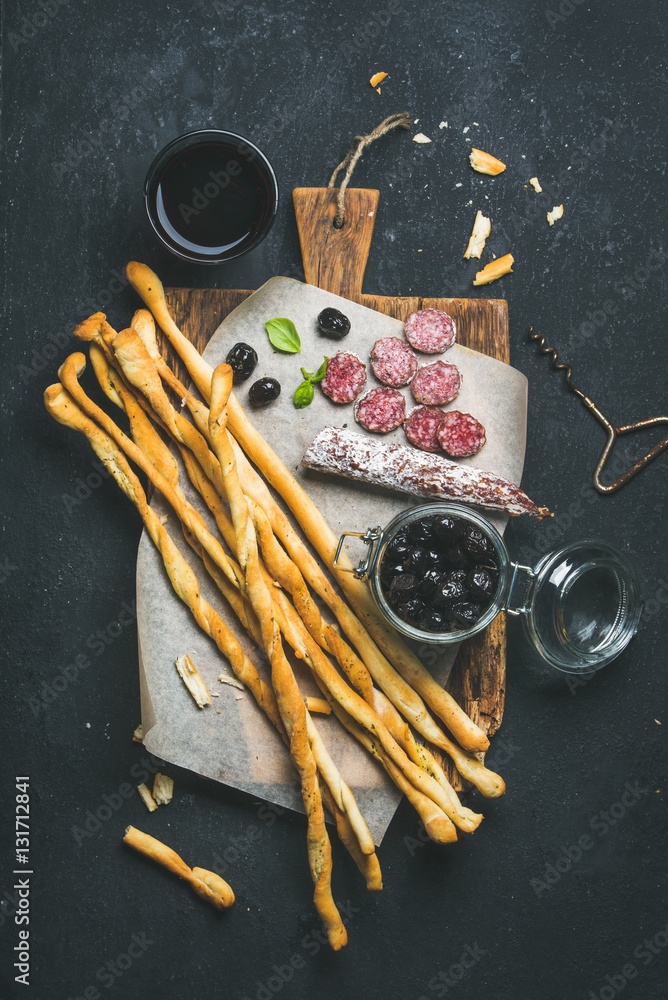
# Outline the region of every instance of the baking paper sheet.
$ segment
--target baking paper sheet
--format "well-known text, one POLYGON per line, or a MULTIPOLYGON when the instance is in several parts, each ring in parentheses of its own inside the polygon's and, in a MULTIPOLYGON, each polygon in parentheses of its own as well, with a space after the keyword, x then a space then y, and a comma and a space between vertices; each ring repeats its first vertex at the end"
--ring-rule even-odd
MULTIPOLYGON (((251 380, 235 390, 254 423, 322 511, 335 534, 385 525, 401 511, 420 502, 416 499, 304 469, 299 463, 308 445, 323 425, 339 425, 367 434, 354 420, 353 407, 335 405, 316 386, 314 402, 308 408, 296 411, 291 398, 302 379, 300 366, 311 372, 339 350, 354 351, 368 366, 367 390, 379 385, 368 363, 371 346, 379 337, 403 336, 403 323, 294 279, 274 277, 223 320, 203 355, 212 366, 223 362, 231 346, 240 340, 253 346, 260 360, 251 380), (289 317, 301 336, 302 352, 293 356, 276 352, 269 342, 263 324, 273 317, 289 317), (351 320, 351 333, 340 343, 317 334, 316 315, 328 305, 341 309, 351 320), (264 374, 278 378, 283 392, 275 403, 256 409, 248 405, 247 387, 264 374)), ((138 551, 137 596, 144 744, 154 755, 283 807, 303 811, 299 787, 286 748, 249 693, 218 682, 220 673, 231 674, 231 668, 171 589, 159 555, 145 532, 138 551), (212 706, 199 710, 175 670, 176 657, 187 651, 214 697, 212 706)), ((501 362, 455 344, 443 357, 458 366, 463 376, 462 390, 451 407, 473 414, 486 428, 487 444, 475 458, 461 460, 520 483, 525 451, 527 386, 525 376, 501 362)), ((380 843, 401 797, 382 769, 332 717, 313 716, 341 774, 352 789, 376 843, 380 843)), ((157 512, 168 515, 167 529, 196 572, 205 598, 215 607, 268 679, 268 666, 226 607, 198 559, 184 542, 178 519, 158 494, 152 503, 157 512)), ((413 644, 419 656, 439 681, 445 683, 456 654, 456 648, 413 644)), ((301 664, 292 659, 303 694, 320 694, 301 664)), ((182 468, 181 485, 188 499, 212 521, 182 468)), ((407 443, 401 427, 385 438, 407 443)), ((506 517, 488 515, 502 532, 506 517)), ((435 360, 437 356, 419 355, 420 365, 435 360)), ((405 389, 408 412, 414 404, 409 389, 405 389)), ((357 551, 351 546, 348 555, 356 562, 357 551)))

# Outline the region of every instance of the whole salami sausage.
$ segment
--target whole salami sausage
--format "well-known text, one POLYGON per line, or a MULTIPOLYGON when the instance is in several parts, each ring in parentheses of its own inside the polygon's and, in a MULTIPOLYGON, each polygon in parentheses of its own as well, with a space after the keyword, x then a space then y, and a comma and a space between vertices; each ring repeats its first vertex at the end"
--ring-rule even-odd
POLYGON ((333 402, 341 404, 353 402, 362 390, 367 380, 366 367, 356 354, 349 352, 339 352, 328 360, 325 378, 320 383, 323 391, 333 402))
POLYGON ((405 399, 398 390, 391 388, 374 388, 357 401, 354 412, 355 418, 363 427, 372 432, 385 433, 397 428, 404 422, 406 415, 405 399))
POLYGON ((423 406, 413 410, 407 420, 404 427, 406 435, 411 443, 422 450, 432 452, 437 452, 441 450, 438 438, 438 431, 444 414, 441 410, 423 406))
POLYGON ((391 387, 399 387, 407 385, 411 380, 417 371, 418 365, 417 359, 410 346, 404 341, 398 338, 383 338, 375 342, 371 350, 371 365, 375 375, 384 384, 391 387))
POLYGON ((410 314, 405 323, 405 334, 408 341, 415 350, 428 354, 441 353, 453 345, 456 337, 456 325, 452 317, 442 310, 432 309, 426 309, 410 314))
POLYGON ((438 440, 442 449, 452 457, 464 457, 471 456, 479 452, 486 442, 486 432, 482 424, 469 414, 454 410, 444 414, 443 419, 437 433, 438 440))
POLYGON ((442 405, 453 401, 459 393, 462 382, 462 377, 456 365, 440 361, 436 361, 419 369, 412 381, 410 386, 412 394, 417 402, 426 405, 442 405))
POLYGON ((460 465, 441 456, 421 453, 409 447, 352 432, 343 428, 327 426, 319 433, 307 450, 301 464, 321 472, 326 472, 376 485, 423 498, 455 500, 506 512, 511 515, 527 514, 538 519, 551 515, 549 509, 537 507, 521 489, 503 478, 477 468, 460 465))

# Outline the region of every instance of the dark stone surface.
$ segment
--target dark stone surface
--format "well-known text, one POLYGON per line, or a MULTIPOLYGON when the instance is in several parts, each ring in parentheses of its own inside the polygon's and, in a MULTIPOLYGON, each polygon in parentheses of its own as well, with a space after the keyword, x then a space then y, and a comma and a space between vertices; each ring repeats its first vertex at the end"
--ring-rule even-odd
MULTIPOLYGON (((666 411, 665 7, 657 2, 564 3, 557 21, 541 3, 421 3, 335 4, 304 0, 180 4, 11 0, 4 5, 4 194, 6 226, 2 391, 3 802, 0 823, 2 910, 1 997, 269 997, 531 998, 664 996, 668 970, 665 893, 666 665, 666 455, 615 497, 600 497, 588 484, 604 433, 524 340, 532 322, 576 365, 576 380, 614 421, 626 422, 666 411), (510 626, 507 713, 493 753, 509 787, 505 799, 484 805, 485 821, 474 837, 448 850, 423 845, 412 809, 402 804, 380 851, 386 889, 375 897, 364 892, 357 872, 335 844, 335 897, 349 909, 349 947, 337 956, 318 946, 301 817, 286 814, 269 823, 245 796, 177 771, 175 802, 149 819, 138 798, 117 796, 122 783, 137 784, 143 751, 129 739, 139 716, 135 633, 132 621, 111 640, 119 615, 133 599, 138 519, 108 480, 77 505, 65 500, 93 470, 88 445, 46 418, 39 396, 68 350, 67 335, 85 313, 104 305, 113 324, 125 323, 138 302, 113 279, 131 257, 151 263, 168 284, 255 287, 274 274, 298 274, 299 251, 289 193, 294 185, 323 185, 355 134, 406 108, 433 142, 420 148, 397 132, 365 153, 354 183, 381 188, 381 204, 365 287, 379 293, 506 296, 510 302, 512 360, 530 379, 530 417, 524 488, 559 514, 553 526, 518 520, 507 531, 511 551, 528 561, 554 543, 590 536, 613 540, 635 561, 649 603, 637 638, 616 663, 578 689, 538 668, 515 621, 510 626), (143 215, 141 191, 145 170, 158 148, 174 136, 197 126, 230 127, 258 142, 274 162, 283 193, 278 222, 262 248, 232 266, 209 269, 183 265, 156 246, 143 215), (121 848, 121 834, 130 821, 162 837, 194 863, 224 869, 238 896, 234 910, 220 917, 169 876, 121 848), (13 983, 13 778, 31 776, 31 989, 13 983), (461 260, 477 206, 493 215, 492 252, 515 255, 515 274, 479 292, 470 286, 477 264, 461 260), (504 158, 509 170, 499 179, 480 178, 466 167, 470 141, 504 158), (110 799, 112 815, 88 836, 75 832, 110 799), (124 957, 134 934, 151 942, 127 970, 124 957), (585 834, 591 838, 579 861, 558 861, 585 834), (544 212, 563 200, 565 218, 549 230, 544 212), (380 98, 367 84, 372 71, 389 71, 380 98), (628 808, 616 807, 628 785, 644 789, 628 808), (547 193, 537 196, 523 185, 536 173, 547 193), (44 684, 60 689, 49 704, 38 700, 44 684), (468 948, 470 970, 450 969, 468 948)), ((642 442, 629 439, 620 450, 624 458, 638 453, 642 442)))

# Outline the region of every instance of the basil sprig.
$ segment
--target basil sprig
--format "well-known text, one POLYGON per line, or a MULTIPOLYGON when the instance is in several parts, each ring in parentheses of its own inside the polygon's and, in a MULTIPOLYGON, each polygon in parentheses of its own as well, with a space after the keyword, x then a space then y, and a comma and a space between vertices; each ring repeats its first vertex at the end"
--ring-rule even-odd
POLYGON ((296 408, 301 409, 310 405, 314 397, 314 384, 322 380, 326 374, 328 358, 326 356, 323 362, 314 374, 307 372, 302 366, 301 370, 304 380, 298 387, 294 395, 294 404, 296 408))
POLYGON ((265 327, 270 341, 274 348, 285 353, 300 353, 301 347, 300 337, 293 322, 287 318, 273 318, 265 323, 265 327))

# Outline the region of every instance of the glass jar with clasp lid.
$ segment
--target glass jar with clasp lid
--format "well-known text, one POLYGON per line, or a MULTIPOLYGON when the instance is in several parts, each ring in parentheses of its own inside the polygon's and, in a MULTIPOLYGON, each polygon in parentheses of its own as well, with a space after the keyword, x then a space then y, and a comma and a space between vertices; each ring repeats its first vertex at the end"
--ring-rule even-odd
POLYGON ((398 631, 413 639, 432 644, 459 643, 487 627, 501 611, 521 617, 527 637, 543 659, 557 669, 573 673, 591 672, 612 661, 628 644, 636 632, 643 605, 636 574, 622 553, 603 541, 579 541, 550 552, 532 567, 513 562, 500 532, 483 516, 457 503, 438 502, 407 509, 385 527, 341 534, 334 565, 368 581, 379 610, 398 631), (341 553, 347 536, 359 537, 369 548, 356 570, 341 564, 341 553))

